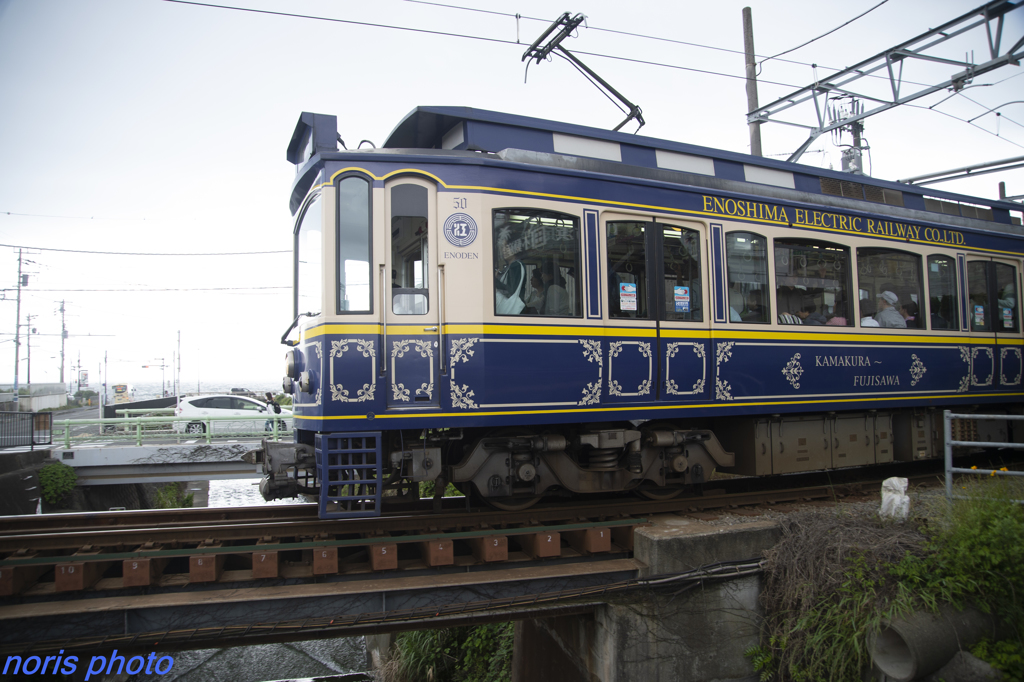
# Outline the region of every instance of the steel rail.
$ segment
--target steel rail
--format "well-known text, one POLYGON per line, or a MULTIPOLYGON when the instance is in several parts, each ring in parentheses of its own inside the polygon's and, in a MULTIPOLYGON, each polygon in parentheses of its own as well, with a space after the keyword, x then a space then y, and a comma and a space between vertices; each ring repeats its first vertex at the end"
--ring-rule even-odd
POLYGON ((77 550, 86 545, 97 547, 140 545, 152 542, 161 544, 215 541, 228 542, 268 537, 318 536, 412 532, 439 530, 448 531, 487 526, 498 528, 519 525, 536 526, 585 520, 603 520, 659 513, 714 509, 737 506, 828 498, 835 494, 829 485, 764 492, 720 494, 660 501, 643 501, 632 499, 538 506, 519 512, 474 510, 472 515, 464 511, 414 514, 406 513, 359 519, 321 520, 314 516, 289 520, 156 525, 132 527, 106 527, 59 529, 34 533, 27 529, 11 536, 0 530, 0 552, 77 550))

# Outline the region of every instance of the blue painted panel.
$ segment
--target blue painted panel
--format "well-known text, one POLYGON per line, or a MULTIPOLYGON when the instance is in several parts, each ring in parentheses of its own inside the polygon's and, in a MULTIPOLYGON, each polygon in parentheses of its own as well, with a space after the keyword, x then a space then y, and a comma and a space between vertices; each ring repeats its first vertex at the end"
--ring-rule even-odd
POLYGON ((510 127, 475 121, 466 121, 465 126, 465 141, 469 148, 497 152, 507 148, 518 148, 550 153, 554 152, 552 132, 510 127))
POLYGON ((853 344, 739 341, 717 341, 715 352, 716 398, 723 401, 789 399, 813 400, 853 398, 876 394, 911 396, 915 394, 932 395, 936 392, 965 393, 971 386, 978 386, 978 372, 991 383, 991 347, 972 347, 966 345, 906 344, 880 345, 876 343, 853 344))
POLYGON ((998 379, 996 375, 996 357, 997 349, 992 346, 974 346, 971 350, 971 363, 970 380, 971 390, 989 391, 997 385, 998 379))
POLYGON ((794 182, 796 190, 815 194, 822 194, 821 189, 821 182, 819 177, 807 175, 800 173, 794 173, 794 182))
POLYGON ((657 345, 654 339, 638 340, 609 341, 607 348, 608 386, 607 397, 608 403, 627 402, 649 402, 655 399, 655 385, 657 369, 657 345))
POLYGON ((324 394, 321 399, 333 403, 364 403, 358 407, 363 411, 372 411, 372 406, 377 398, 378 376, 377 340, 376 335, 368 335, 364 337, 345 337, 333 339, 326 354, 326 369, 324 377, 324 394))
POLYGON ((745 171, 742 163, 734 162, 716 158, 714 161, 715 173, 716 177, 743 182, 745 182, 745 171))
POLYGON ((999 383, 1000 387, 1008 390, 1020 389, 1022 382, 1022 373, 1024 373, 1024 362, 1022 362, 1022 351, 1019 346, 1009 347, 999 347, 999 383))
POLYGON ((661 343, 664 380, 662 384, 660 396, 663 401, 669 402, 703 400, 707 399, 710 385, 708 375, 710 342, 662 338, 661 343))
POLYGON ((653 168, 657 168, 657 157, 655 149, 622 143, 620 146, 621 162, 628 164, 653 168))
POLYGON ((602 319, 602 295, 603 287, 601 282, 599 224, 597 211, 588 210, 584 212, 584 242, 588 297, 587 308, 587 319, 602 319))
POLYGON ((453 409, 462 410, 519 407, 526 409, 537 406, 558 407, 575 407, 600 403, 603 371, 601 359, 603 354, 600 341, 582 338, 546 337, 509 338, 495 337, 461 337, 452 339, 450 381, 453 409))
POLYGON ((922 211, 926 210, 923 194, 921 195, 903 191, 904 207, 908 209, 922 210, 922 211))
POLYGON ((324 362, 324 347, 325 341, 322 336, 305 342, 298 347, 301 356, 298 368, 299 372, 310 372, 310 392, 300 392, 298 382, 292 383, 297 393, 293 393, 293 404, 292 408, 295 415, 322 415, 322 401, 324 393, 323 387, 328 383, 329 372, 325 371, 324 362))
POLYGON ((438 375, 437 342, 433 336, 388 335, 388 369, 389 385, 386 389, 388 407, 426 407, 438 405, 438 375))

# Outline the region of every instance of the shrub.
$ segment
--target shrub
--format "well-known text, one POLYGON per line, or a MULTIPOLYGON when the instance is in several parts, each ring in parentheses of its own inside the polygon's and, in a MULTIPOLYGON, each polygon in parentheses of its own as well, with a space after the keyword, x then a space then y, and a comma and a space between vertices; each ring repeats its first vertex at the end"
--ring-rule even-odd
POLYGON ((435 682, 508 682, 511 678, 511 664, 514 634, 513 622, 400 633, 395 640, 392 657, 378 672, 378 677, 387 682, 419 682, 426 679, 435 682))
MULTIPOLYGON (((762 602, 767 610, 762 644, 746 652, 762 680, 859 680, 870 660, 866 644, 884 620, 896 618, 916 609, 935 610, 947 602, 960 609, 970 604, 997 614, 1006 624, 1024 624, 1024 507, 1012 502, 1024 498, 1024 485, 1003 479, 986 479, 959 488, 967 499, 948 502, 942 497, 923 509, 922 516, 909 523, 883 523, 875 516, 792 514, 783 522, 784 539, 766 555, 766 574, 762 602)), ((1021 650, 1020 630, 1015 641, 986 649, 1014 674, 1014 657, 1021 650)))
POLYGON ((60 462, 45 465, 39 472, 38 477, 43 498, 47 503, 55 505, 63 502, 67 496, 74 490, 77 480, 77 475, 73 467, 64 464, 60 462))
POLYGON ((157 490, 155 501, 156 508, 162 509, 185 508, 191 508, 193 505, 193 493, 184 494, 180 484, 176 483, 169 483, 157 490))

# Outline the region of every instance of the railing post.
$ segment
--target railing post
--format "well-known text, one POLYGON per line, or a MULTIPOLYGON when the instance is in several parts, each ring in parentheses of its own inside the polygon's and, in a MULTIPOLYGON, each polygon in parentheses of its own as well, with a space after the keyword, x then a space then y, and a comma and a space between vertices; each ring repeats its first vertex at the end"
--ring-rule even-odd
POLYGON ((212 420, 208 419, 206 421, 206 433, 205 431, 206 439, 206 443, 211 445, 212 439, 212 420))
POLYGON ((946 496, 948 501, 952 502, 952 443, 951 414, 949 410, 943 410, 944 426, 944 448, 945 470, 945 480, 946 496))
POLYGON ((278 426, 279 424, 278 419, 274 418, 272 420, 273 425, 272 430, 272 438, 275 443, 279 440, 278 431, 278 426))
POLYGON ((70 428, 69 419, 65 419, 64 422, 65 431, 64 436, 65 449, 70 449, 70 428))
POLYGON ((142 442, 142 426, 141 417, 136 417, 136 436, 137 446, 141 446, 142 442))

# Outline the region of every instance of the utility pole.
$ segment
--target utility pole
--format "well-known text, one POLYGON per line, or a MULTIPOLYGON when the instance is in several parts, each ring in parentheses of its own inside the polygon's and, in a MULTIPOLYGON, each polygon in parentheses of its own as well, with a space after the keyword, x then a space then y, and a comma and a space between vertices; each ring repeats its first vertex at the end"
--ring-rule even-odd
POLYGON ((61 346, 60 380, 62 384, 64 384, 65 376, 65 341, 68 336, 65 321, 65 301, 61 300, 60 310, 62 321, 61 346))
POLYGON ((19 412, 19 375, 20 353, 20 315, 21 289, 23 281, 22 270, 22 250, 19 248, 18 265, 17 298, 16 310, 15 355, 14 388, 14 410, 19 412))
POLYGON ((26 327, 28 328, 27 335, 27 360, 28 364, 27 371, 27 384, 31 397, 31 335, 35 331, 32 327, 32 320, 38 316, 35 315, 26 315, 27 322, 26 327))
MULTIPOLYGON (((744 7, 742 12, 746 74, 746 87, 748 112, 753 112, 759 109, 756 77, 757 67, 754 46, 752 22, 752 12, 750 7, 744 7)), ((748 124, 750 137, 751 154, 755 156, 762 156, 762 149, 760 131, 760 121, 753 121, 748 124)))
POLYGON ((161 392, 161 398, 166 397, 165 382, 165 369, 168 367, 165 362, 165 358, 160 358, 160 365, 151 364, 141 366, 144 368, 160 368, 161 370, 162 381, 161 392))

